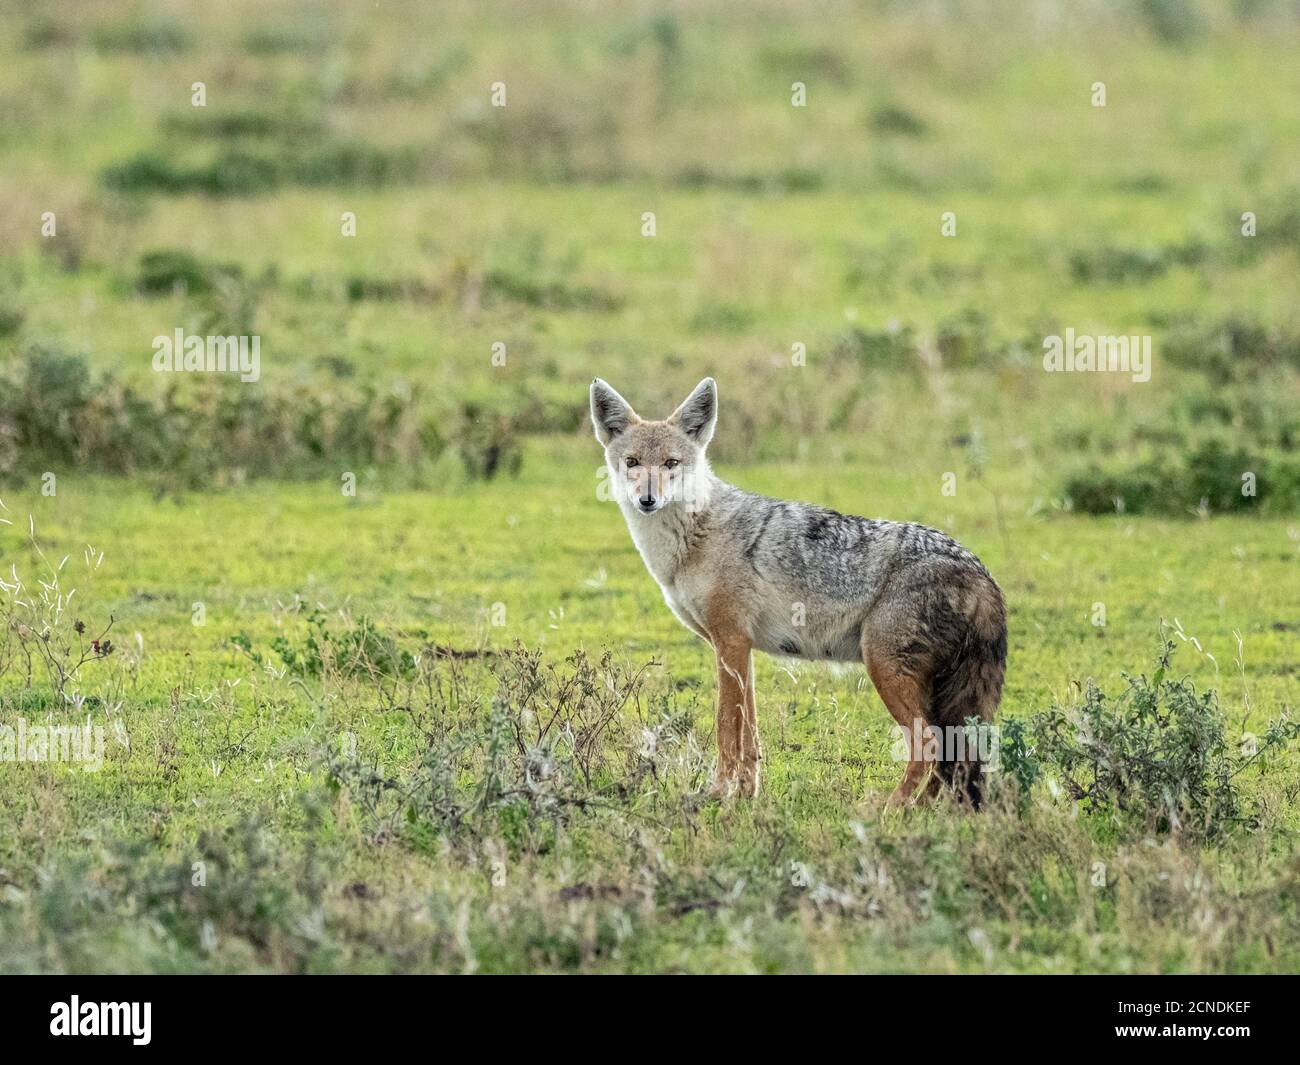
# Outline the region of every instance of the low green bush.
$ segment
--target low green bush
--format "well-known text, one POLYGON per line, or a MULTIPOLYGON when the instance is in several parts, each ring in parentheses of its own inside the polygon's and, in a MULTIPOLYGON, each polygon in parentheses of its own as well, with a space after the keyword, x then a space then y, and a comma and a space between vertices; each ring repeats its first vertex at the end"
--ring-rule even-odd
POLYGON ((1242 796, 1239 779, 1245 770, 1282 754, 1300 738, 1300 723, 1284 713, 1266 727, 1263 737, 1231 737, 1216 691, 1198 691, 1189 678, 1170 675, 1175 644, 1166 638, 1152 675, 1124 676, 1126 687, 1114 698, 1089 680, 1074 703, 1059 705, 1005 725, 999 752, 1001 769, 1023 798, 1036 782, 1048 781, 1088 812, 1129 833, 1166 832, 1199 840, 1219 837, 1255 823, 1242 796))

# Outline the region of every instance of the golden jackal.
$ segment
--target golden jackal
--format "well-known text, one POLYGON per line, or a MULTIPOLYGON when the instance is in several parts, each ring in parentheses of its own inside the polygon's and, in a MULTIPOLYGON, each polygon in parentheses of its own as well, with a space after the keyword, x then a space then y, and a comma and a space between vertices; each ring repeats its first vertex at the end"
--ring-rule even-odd
POLYGON ((917 739, 930 730, 963 726, 969 717, 991 721, 1001 699, 1007 644, 1004 600, 998 585, 977 558, 945 534, 924 526, 847 516, 815 505, 764 498, 723 482, 712 471, 705 455, 718 418, 715 380, 706 377, 666 421, 645 421, 610 385, 596 378, 589 392, 595 436, 604 447, 614 489, 637 548, 677 619, 713 645, 719 680, 715 793, 757 794, 761 754, 758 736, 751 650, 821 661, 863 661, 884 703, 909 740, 909 764, 890 802, 903 803, 934 794, 943 783, 977 807, 981 796, 981 765, 977 758, 933 755, 917 739))

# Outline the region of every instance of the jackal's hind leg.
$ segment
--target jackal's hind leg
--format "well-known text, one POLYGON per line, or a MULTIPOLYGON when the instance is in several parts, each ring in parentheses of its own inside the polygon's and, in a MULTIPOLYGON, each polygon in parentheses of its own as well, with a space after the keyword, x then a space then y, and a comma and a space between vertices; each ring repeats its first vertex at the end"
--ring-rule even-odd
POLYGON ((891 715, 904 732, 910 755, 903 777, 888 801, 890 806, 904 806, 929 799, 938 793, 940 781, 931 764, 923 758, 926 721, 924 711, 928 696, 923 682, 909 671, 894 656, 868 649, 864 655, 865 664, 876 688, 891 715))

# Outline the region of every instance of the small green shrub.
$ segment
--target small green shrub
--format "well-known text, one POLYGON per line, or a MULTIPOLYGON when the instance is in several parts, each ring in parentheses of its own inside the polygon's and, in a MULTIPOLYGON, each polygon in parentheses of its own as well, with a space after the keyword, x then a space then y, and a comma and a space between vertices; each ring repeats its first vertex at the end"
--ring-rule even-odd
POLYGON ((1073 281, 1082 284, 1107 284, 1111 285, 1141 283, 1161 276, 1171 268, 1175 259, 1166 249, 1152 248, 1126 248, 1103 246, 1094 249, 1073 252, 1070 259, 1070 271, 1073 281))
POLYGON ((697 309, 689 325, 692 331, 704 333, 740 333, 751 327, 756 315, 750 308, 735 304, 705 303, 697 309))
POLYGON ((0 398, 0 424, 8 424, 15 447, 39 449, 42 454, 63 462, 74 461, 78 453, 78 414, 93 401, 94 391, 89 368, 84 358, 44 345, 37 344, 26 347, 19 371, 10 375, 0 398))
POLYGON ((354 275, 346 279, 343 292, 348 302, 390 301, 435 302, 444 295, 442 289, 418 277, 385 277, 381 278, 354 275))
MULTIPOLYGON (((42 345, 26 345, 0 371, 0 473, 49 469, 54 462, 118 475, 166 471, 170 485, 210 483, 214 477, 336 475, 340 463, 355 468, 371 466, 415 472, 440 456, 447 445, 438 423, 457 422, 463 411, 442 408, 409 388, 378 388, 374 382, 349 380, 330 373, 285 385, 247 384, 225 374, 168 375, 156 391, 146 392, 106 374, 94 378, 84 357, 42 345)), ((508 419, 460 431, 473 473, 518 468, 522 456, 508 419)), ((228 304, 223 296, 207 307, 207 321, 223 327, 248 325, 242 316, 252 313, 237 291, 228 304)))
POLYGON ((1184 517, 1207 511, 1220 512, 1264 510, 1289 514, 1300 506, 1300 461, 1292 454, 1260 445, 1250 450, 1215 435, 1185 447, 1173 447, 1131 464, 1107 468, 1094 463, 1073 472, 1064 479, 1061 491, 1076 511, 1089 514, 1152 513, 1184 517))
POLYGON ((1165 638, 1153 675, 1125 676, 1126 688, 1114 699, 1089 680, 1076 703, 1055 705, 1004 732, 1003 767, 1022 795, 1040 778, 1052 781, 1090 813, 1112 820, 1123 827, 1167 832, 1196 839, 1215 838, 1249 822, 1237 778, 1249 766, 1287 750, 1300 736, 1300 724, 1283 715, 1269 726, 1262 741, 1243 743, 1229 739, 1225 718, 1214 690, 1199 692, 1188 678, 1172 678, 1169 672, 1175 644, 1165 638))
POLYGON ((286 183, 310 186, 377 187, 416 180, 423 169, 423 153, 416 148, 382 149, 357 139, 336 139, 320 142, 309 140, 285 154, 279 162, 278 168, 282 178, 286 183))
POLYGON ((0 294, 0 339, 8 338, 19 333, 25 320, 25 311, 10 297, 0 294))
MULTIPOLYGON (((307 615, 307 631, 300 641, 282 635, 274 638, 271 647, 285 668, 294 676, 317 679, 333 675, 345 677, 410 677, 414 674, 415 660, 411 653, 400 648, 395 638, 385 633, 368 617, 343 618, 343 627, 332 626, 330 617, 317 608, 307 615)), ((234 644, 256 659, 256 655, 247 637, 241 635, 231 639, 234 644)))
POLYGON ((929 126, 923 119, 904 107, 894 104, 879 105, 871 111, 868 122, 869 127, 877 132, 912 137, 922 137, 928 132, 929 126))
POLYGON ((145 253, 140 258, 135 285, 137 291, 144 295, 169 295, 177 291, 192 295, 203 295, 211 292, 222 278, 238 280, 243 273, 237 264, 220 264, 208 262, 185 250, 165 249, 145 253))
POLYGON ((1221 385, 1236 381, 1248 382, 1269 371, 1289 369, 1300 372, 1300 334, 1279 328, 1272 328, 1230 316, 1220 321, 1183 323, 1174 328, 1163 343, 1162 350, 1170 363, 1205 374, 1212 382, 1221 385))
POLYGON ((113 53, 149 54, 157 55, 182 52, 191 46, 191 36, 180 24, 173 21, 154 18, 146 18, 98 25, 92 32, 91 39, 97 51, 113 53))
MULTIPOLYGON (((99 698, 69 690, 85 665, 108 658, 115 648, 109 634, 115 620, 111 617, 91 628, 69 609, 77 589, 68 587, 67 556, 56 565, 45 553, 37 536, 34 518, 28 516, 28 538, 36 564, 32 579, 26 578, 15 563, 0 580, 0 677, 15 671, 23 677, 23 694, 41 699, 48 690, 57 709, 78 701, 83 706, 99 698), (48 689, 36 686, 38 675, 48 684, 48 689)), ((92 576, 104 557, 88 546, 84 555, 85 576, 92 576)), ((0 518, 8 510, 0 500, 0 518)), ((11 524, 11 519, 3 518, 3 524, 11 524)))
POLYGON ((326 130, 326 122, 322 117, 292 109, 276 111, 253 107, 224 111, 191 107, 165 115, 162 124, 164 130, 189 136, 222 139, 257 138, 298 138, 318 136, 326 130))
POLYGON ((1193 0, 1141 0, 1140 13, 1148 28, 1158 40, 1166 44, 1179 46, 1186 45, 1203 31, 1203 21, 1193 0))
POLYGON ((27 24, 23 34, 24 47, 32 51, 36 51, 59 47, 66 47, 76 43, 77 34, 70 26, 48 17, 39 17, 27 24))
POLYGON ((559 280, 543 279, 511 268, 496 268, 488 271, 484 279, 484 300, 488 303, 505 300, 554 311, 585 311, 608 313, 618 309, 622 302, 617 296, 591 286, 571 285, 559 280))
POLYGON ((521 469, 523 456, 522 443, 516 416, 509 411, 490 409, 473 400, 467 400, 461 404, 453 440, 453 444, 469 476, 474 479, 490 480, 502 471, 516 476, 521 469))
POLYGON ((918 352, 916 338, 909 326, 893 330, 871 331, 855 326, 833 340, 829 348, 831 361, 847 360, 869 369, 898 370, 915 370, 918 366, 918 352))
POLYGON ((579 650, 558 664, 539 651, 518 646, 493 660, 490 667, 498 689, 490 699, 460 702, 459 666, 427 648, 413 668, 411 689, 398 700, 423 734, 422 750, 408 771, 392 778, 375 772, 373 761, 352 752, 328 759, 328 783, 335 793, 346 790, 365 813, 376 838, 400 837, 416 849, 432 849, 437 839, 468 840, 499 835, 517 852, 550 848, 558 832, 580 814, 589 814, 612 800, 624 803, 653 782, 660 735, 665 749, 671 745, 671 724, 656 725, 654 746, 633 747, 624 710, 637 699, 645 672, 617 665, 608 651, 596 662, 579 650))
POLYGON ((821 81, 840 86, 850 85, 853 66, 840 52, 825 46, 793 44, 774 44, 762 48, 758 56, 760 68, 789 80, 821 81))
POLYGON ((674 177, 674 184, 686 189, 721 189, 746 194, 776 194, 810 192, 822 188, 825 182, 824 175, 818 171, 805 168, 789 167, 778 171, 762 173, 755 172, 739 173, 723 171, 697 165, 683 169, 674 177))
POLYGON ((268 25, 248 30, 242 38, 243 49, 247 54, 260 57, 319 53, 329 45, 329 37, 315 29, 290 25, 268 25))
POLYGON ((251 195, 277 188, 281 180, 280 169, 272 159, 239 150, 223 151, 207 163, 191 165, 178 162, 158 151, 141 152, 122 163, 108 168, 103 172, 102 181, 108 189, 129 193, 160 192, 170 194, 202 193, 215 196, 251 195))
POLYGON ((1000 358, 1002 350, 993 342, 987 317, 982 311, 968 309, 940 323, 937 331, 936 346, 945 366, 966 367, 985 365, 1000 358))
POLYGON ((186 163, 158 150, 144 151, 102 171, 101 180, 107 188, 125 193, 204 194, 212 196, 246 196, 271 191, 283 185, 326 186, 380 186, 417 179, 424 168, 424 153, 417 148, 382 149, 355 139, 322 140, 305 135, 302 139, 248 142, 223 147, 204 161, 186 163))

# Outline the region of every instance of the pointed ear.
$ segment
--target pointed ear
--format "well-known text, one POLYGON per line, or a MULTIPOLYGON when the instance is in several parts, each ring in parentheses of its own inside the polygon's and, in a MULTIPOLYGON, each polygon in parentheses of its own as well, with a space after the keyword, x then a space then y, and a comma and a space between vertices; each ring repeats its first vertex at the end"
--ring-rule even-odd
POLYGON ((713 434, 717 418, 717 392, 716 383, 713 378, 709 377, 701 381, 671 416, 668 420, 675 423, 701 447, 707 446, 713 434))
POLYGON ((607 446, 615 435, 641 420, 623 397, 603 380, 595 378, 590 387, 590 410, 595 436, 602 446, 607 446))

